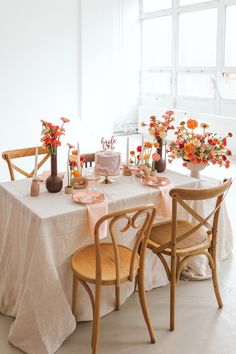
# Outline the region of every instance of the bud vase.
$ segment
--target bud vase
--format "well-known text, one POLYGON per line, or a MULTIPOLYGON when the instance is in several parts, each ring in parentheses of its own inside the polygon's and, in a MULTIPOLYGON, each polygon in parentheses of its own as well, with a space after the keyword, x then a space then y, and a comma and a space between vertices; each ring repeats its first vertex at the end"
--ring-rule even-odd
POLYGON ((63 181, 61 177, 58 176, 57 171, 57 151, 55 154, 51 154, 51 174, 46 180, 46 187, 49 193, 56 193, 60 191, 61 190, 63 185, 63 181))
POLYGON ((166 168, 166 160, 162 157, 163 153, 163 144, 162 137, 161 139, 158 135, 157 140, 157 144, 158 142, 159 146, 156 151, 160 156, 160 158, 159 160, 154 162, 154 165, 157 172, 164 172, 166 168))

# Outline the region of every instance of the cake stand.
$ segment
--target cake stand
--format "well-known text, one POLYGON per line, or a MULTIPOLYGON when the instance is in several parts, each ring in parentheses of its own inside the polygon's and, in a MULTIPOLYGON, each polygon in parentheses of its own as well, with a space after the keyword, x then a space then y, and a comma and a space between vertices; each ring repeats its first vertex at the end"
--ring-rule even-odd
POLYGON ((104 177, 104 180, 100 183, 105 184, 110 184, 116 181, 113 181, 115 180, 109 179, 109 177, 114 176, 118 176, 118 174, 114 175, 104 174, 106 173, 102 174, 104 173, 99 173, 99 175, 104 177))

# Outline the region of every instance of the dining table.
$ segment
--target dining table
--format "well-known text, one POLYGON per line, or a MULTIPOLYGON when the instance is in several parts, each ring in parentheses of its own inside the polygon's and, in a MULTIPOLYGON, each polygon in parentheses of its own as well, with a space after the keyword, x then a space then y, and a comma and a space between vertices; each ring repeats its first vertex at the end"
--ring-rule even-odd
MULTIPOLYGON (((71 256, 79 248, 94 242, 89 225, 88 209, 85 205, 74 202, 71 194, 65 194, 64 189, 57 193, 49 193, 42 182, 40 186, 40 194, 36 198, 30 195, 32 179, 24 179, 16 181, 0 183, 0 313, 14 317, 9 334, 9 342, 24 352, 30 354, 54 354, 65 340, 75 329, 77 321, 85 321, 92 320, 92 308, 86 292, 81 286, 78 290, 77 308, 77 318, 73 316, 71 308, 72 286, 71 256)), ((205 188, 212 187, 220 182, 215 179, 197 179, 169 170, 158 175, 170 179, 170 186, 156 188, 142 184, 140 177, 119 175, 113 178, 114 182, 110 184, 97 184, 96 189, 104 193, 108 207, 108 213, 144 204, 154 204, 158 207, 155 223, 171 218, 171 214, 164 212, 162 207, 164 195, 165 203, 170 203, 168 189, 176 187, 185 188, 205 188), (163 195, 163 190, 168 192, 163 195)), ((232 230, 226 207, 225 201, 220 211, 218 233, 217 255, 218 267, 229 256, 233 248, 233 237, 232 230)), ((147 291, 168 284, 167 276, 157 256, 147 248, 145 268, 145 287, 147 291)), ((198 256, 189 261, 183 273, 188 277, 195 279, 208 279, 211 275, 207 259, 203 256, 198 256)), ((102 290, 101 303, 101 316, 113 311, 115 307, 114 290, 112 286, 104 286, 102 290)), ((209 215, 214 205, 214 200, 194 201, 191 206, 204 216, 209 215)), ((121 289, 121 304, 134 292, 134 283, 125 283, 121 289)), ((118 241, 129 246, 134 242, 132 235, 118 241)), ((178 216, 186 220, 190 218, 180 206, 178 216)))

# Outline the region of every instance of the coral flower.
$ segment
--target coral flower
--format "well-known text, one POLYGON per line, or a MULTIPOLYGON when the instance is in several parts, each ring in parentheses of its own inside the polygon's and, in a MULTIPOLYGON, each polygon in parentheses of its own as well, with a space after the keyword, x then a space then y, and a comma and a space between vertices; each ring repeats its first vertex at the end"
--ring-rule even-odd
POLYGON ((192 130, 197 128, 198 126, 198 122, 196 120, 190 119, 187 121, 187 126, 189 129, 193 129, 192 130))
POLYGON ((174 111, 170 110, 168 111, 166 111, 166 113, 168 116, 172 116, 174 113, 174 111))
POLYGON ((75 147, 69 143, 67 143, 67 145, 69 148, 70 149, 75 147))
POLYGON ((75 170, 72 172, 72 173, 74 177, 81 177, 81 173, 79 171, 75 170))
POLYGON ((66 123, 71 121, 67 118, 63 117, 59 118, 61 119, 63 123, 66 123))
POLYGON ((150 154, 145 154, 144 153, 143 158, 145 161, 148 160, 149 160, 150 154))
POLYGON ((133 156, 135 155, 135 151, 131 150, 133 151, 130 151, 130 155, 133 156))
POLYGON ((144 147, 148 149, 151 148, 152 148, 152 143, 150 141, 146 141, 145 143, 144 141, 144 147))
POLYGON ((188 153, 194 150, 194 145, 190 143, 188 143, 184 145, 184 150, 187 154, 188 153))
POLYGON ((209 127, 210 126, 206 123, 202 123, 201 122, 200 127, 204 129, 208 129, 209 127))
POLYGON ((155 161, 159 161, 161 157, 160 156, 158 153, 153 153, 152 156, 152 160, 155 161))

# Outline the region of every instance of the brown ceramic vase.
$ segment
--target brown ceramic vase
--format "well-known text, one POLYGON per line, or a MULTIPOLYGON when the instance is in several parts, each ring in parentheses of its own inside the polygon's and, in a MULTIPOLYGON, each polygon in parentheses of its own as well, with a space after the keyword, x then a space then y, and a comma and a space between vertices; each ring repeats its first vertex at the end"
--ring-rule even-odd
POLYGON ((63 181, 61 177, 58 176, 57 171, 57 153, 55 154, 51 154, 51 174, 46 180, 46 187, 49 193, 56 193, 60 191, 61 191, 63 185, 63 181))
POLYGON ((162 157, 163 153, 163 144, 162 140, 158 135, 157 140, 158 144, 159 142, 159 147, 157 148, 157 152, 160 156, 161 157, 157 162, 156 160, 154 165, 157 172, 164 172, 166 168, 166 160, 162 157))

